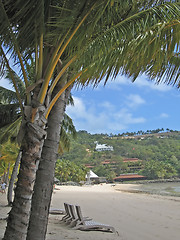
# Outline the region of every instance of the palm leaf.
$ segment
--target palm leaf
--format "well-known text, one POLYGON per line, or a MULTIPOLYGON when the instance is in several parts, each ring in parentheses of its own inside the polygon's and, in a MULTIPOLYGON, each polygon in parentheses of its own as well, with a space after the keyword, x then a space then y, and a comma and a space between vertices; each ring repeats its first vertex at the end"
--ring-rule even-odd
POLYGON ((11 90, 5 88, 1 86, 0 87, 0 104, 7 104, 14 103, 18 103, 17 97, 15 92, 11 90))
POLYGON ((71 137, 73 137, 75 139, 77 137, 77 133, 75 127, 71 118, 66 114, 64 114, 64 121, 63 119, 60 135, 59 152, 60 153, 62 154, 64 151, 64 150, 69 151, 70 149, 71 137))
POLYGON ((109 29, 91 43, 85 51, 85 54, 80 57, 84 58, 84 64, 83 66, 88 68, 87 72, 82 77, 82 81, 86 85, 93 82, 95 86, 100 82, 102 78, 106 76, 106 82, 110 76, 116 77, 118 73, 125 74, 128 76, 133 76, 134 80, 140 73, 146 72, 146 66, 151 63, 154 64, 153 60, 158 57, 159 52, 160 53, 158 61, 156 61, 156 73, 154 70, 154 75, 161 71, 161 65, 157 66, 159 61, 163 66, 166 56, 171 56, 179 44, 179 31, 173 29, 175 28, 179 29, 179 21, 176 19, 180 17, 180 4, 172 4, 168 3, 154 8, 137 14, 109 29), (88 66, 87 66, 92 58, 95 60, 88 66), (167 46, 171 44, 171 48, 167 50, 167 46), (169 33, 171 33, 172 38, 168 38, 169 33), (163 56, 165 49, 168 53, 163 56), (168 22, 170 17, 172 20, 168 22))
POLYGON ((0 129, 0 134, 1 132, 0 139, 0 143, 2 143, 8 140, 9 139, 11 139, 11 141, 16 141, 17 136, 19 131, 22 119, 20 116, 17 120, 10 124, 9 123, 8 125, 6 121, 6 126, 5 126, 1 128, 0 129))
MULTIPOLYGON (((42 76, 47 80, 43 85, 39 94, 39 99, 42 103, 46 96, 46 92, 49 87, 53 83, 52 79, 54 71, 49 74, 47 69, 53 69, 57 70, 56 66, 58 58, 61 57, 61 69, 65 66, 72 72, 72 76, 79 76, 78 71, 83 70, 81 78, 77 78, 77 83, 81 79, 81 83, 85 86, 89 84, 97 85, 106 76, 105 82, 111 77, 116 77, 118 73, 125 74, 135 79, 140 73, 154 73, 153 77, 162 71, 162 66, 167 63, 167 56, 163 57, 160 49, 167 45, 168 47, 168 57, 172 54, 174 46, 179 43, 179 34, 171 24, 174 20, 179 24, 178 20, 180 16, 180 4, 176 1, 162 3, 165 1, 125 1, 119 0, 113 1, 107 0, 69 1, 47 1, 42 9, 42 1, 30 1, 26 2, 19 0, 15 2, 11 0, 7 0, 3 5, 6 15, 2 11, 1 21, 8 17, 10 24, 4 24, 0 33, 2 37, 4 46, 8 46, 8 51, 12 51, 12 56, 17 56, 17 50, 15 46, 18 43, 21 47, 21 51, 22 59, 27 59, 38 50, 37 46, 43 33, 44 40, 43 44, 44 50, 44 63, 42 76), (70 66, 67 64, 76 54, 77 60, 72 62, 70 66), (154 69, 149 71, 151 64, 154 64, 154 69), (174 38, 168 37, 170 31, 174 38), (13 30, 13 35, 10 27, 11 23, 13 30), (142 50, 145 45, 146 47, 144 53, 142 50)), ((38 48, 42 50, 42 41, 38 48)), ((173 74, 169 74, 170 77, 173 78, 173 74)))
POLYGON ((0 104, 0 127, 2 127, 8 124, 14 122, 12 121, 16 120, 19 114, 18 112, 19 104, 4 104, 6 105, 0 104))

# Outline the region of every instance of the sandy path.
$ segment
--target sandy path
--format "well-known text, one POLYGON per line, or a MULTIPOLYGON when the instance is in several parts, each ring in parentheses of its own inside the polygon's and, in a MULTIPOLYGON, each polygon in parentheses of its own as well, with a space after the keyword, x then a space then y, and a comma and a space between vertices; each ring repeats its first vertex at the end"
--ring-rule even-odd
MULTIPOLYGON (((103 238, 101 234, 97 239, 110 239, 137 240, 179 240, 180 238, 180 216, 179 212, 180 208, 180 199, 177 201, 170 200, 166 197, 160 197, 142 194, 128 193, 122 193, 114 190, 114 188, 106 185, 104 186, 98 185, 100 186, 77 188, 79 187, 60 187, 61 191, 56 191, 56 194, 54 194, 52 204, 54 207, 63 206, 63 202, 69 202, 73 204, 79 204, 82 208, 84 215, 92 217, 95 221, 99 221, 114 226, 119 233, 120 237, 105 233, 103 238)), ((91 235, 92 233, 85 234, 87 240, 92 239, 87 237, 87 235, 91 235)), ((127 189, 129 186, 122 185, 122 187, 127 189)), ((83 235, 80 231, 79 236, 83 235)))
MULTIPOLYGON (((63 208, 63 203, 68 202, 74 204, 78 204, 82 207, 83 215, 93 218, 93 220, 108 224, 114 226, 119 233, 119 236, 115 234, 95 231, 85 232, 77 230, 74 230, 68 226, 60 222, 62 216, 54 215, 50 215, 48 229, 47 240, 64 240, 68 239, 89 240, 166 240, 180 240, 180 198, 172 198, 155 196, 117 191, 109 185, 85 187, 58 186, 59 190, 55 190, 53 197, 51 206, 55 208, 63 208)), ((0 239, 3 235, 3 232, 5 228, 5 221, 0 221, 0 239)), ((134 187, 134 185, 124 185, 117 185, 115 188, 120 188, 123 190, 134 187)), ((8 209, 0 206, 0 214, 5 216, 8 209)), ((2 199, 0 195, 0 204, 2 204, 2 199)))

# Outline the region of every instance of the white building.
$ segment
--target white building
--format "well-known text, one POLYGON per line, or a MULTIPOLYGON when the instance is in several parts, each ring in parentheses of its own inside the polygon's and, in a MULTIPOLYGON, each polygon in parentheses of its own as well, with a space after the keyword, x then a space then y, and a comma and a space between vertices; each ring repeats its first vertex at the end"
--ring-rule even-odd
POLYGON ((113 151, 113 147, 111 146, 109 146, 105 144, 96 144, 95 150, 100 152, 103 151, 113 151))
POLYGON ((85 178, 88 179, 92 179, 90 180, 98 178, 100 178, 91 170, 86 174, 85 178))
POLYGON ((85 179, 86 177, 86 184, 91 184, 91 181, 95 181, 100 178, 91 170, 86 174, 85 179))

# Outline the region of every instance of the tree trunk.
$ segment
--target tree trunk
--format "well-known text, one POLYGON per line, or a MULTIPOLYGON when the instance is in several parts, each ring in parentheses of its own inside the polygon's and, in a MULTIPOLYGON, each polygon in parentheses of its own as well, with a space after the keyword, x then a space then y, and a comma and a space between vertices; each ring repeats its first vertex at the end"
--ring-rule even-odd
POLYGON ((10 167, 10 163, 8 163, 8 166, 7 171, 5 177, 5 181, 4 181, 6 184, 7 187, 9 180, 9 175, 10 167))
POLYGON ((36 160, 40 158, 42 148, 46 134, 45 128, 46 120, 43 116, 44 115, 45 107, 41 106, 36 109, 36 113, 35 118, 33 123, 31 122, 32 114, 33 110, 31 106, 25 106, 24 119, 27 121, 22 125, 23 129, 22 133, 23 133, 21 149, 22 149, 22 155, 20 169, 19 173, 18 178, 17 186, 15 190, 15 194, 13 203, 12 208, 9 214, 6 229, 3 240, 11 240, 9 239, 18 240, 24 240, 26 239, 28 223, 29 223, 29 214, 31 206, 32 193, 35 180, 36 172, 36 160))
MULTIPOLYGON (((47 139, 45 140, 37 173, 32 202, 32 206, 30 219, 28 231, 27 236, 27 240, 41 240, 45 239, 47 229, 49 210, 53 190, 55 165, 57 160, 58 152, 58 148, 60 137, 60 133, 61 123, 63 119, 65 110, 66 103, 70 92, 70 88, 66 90, 66 94, 63 93, 56 103, 51 112, 48 119, 47 139)), ((59 87, 57 85, 55 91, 58 91, 59 87)))
POLYGON ((22 154, 21 150, 20 150, 15 163, 11 177, 9 183, 7 197, 9 207, 10 206, 12 206, 13 198, 13 191, 15 179, 17 178, 18 170, 18 169, 20 162, 22 154))

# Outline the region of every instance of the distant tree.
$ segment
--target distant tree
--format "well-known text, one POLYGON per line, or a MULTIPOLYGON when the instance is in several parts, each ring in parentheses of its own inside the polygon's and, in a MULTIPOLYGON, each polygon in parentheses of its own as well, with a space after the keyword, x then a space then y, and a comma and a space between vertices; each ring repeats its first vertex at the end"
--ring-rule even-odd
POLYGON ((110 171, 107 175, 107 180, 110 182, 112 182, 115 177, 116 177, 116 173, 114 171, 110 171))
POLYGON ((169 158, 169 163, 170 161, 171 165, 176 166, 180 164, 180 160, 179 162, 176 156, 172 155, 170 159, 169 158))
POLYGON ((1 145, 0 150, 1 155, 0 160, 0 174, 6 183, 7 184, 9 180, 10 172, 11 172, 13 168, 13 164, 14 164, 18 154, 18 145, 16 143, 12 143, 9 139, 8 141, 1 145))
POLYGON ((147 162, 146 163, 143 170, 140 172, 148 178, 150 179, 167 178, 178 175, 177 174, 177 172, 174 167, 170 164, 165 163, 152 160, 147 162))
POLYGON ((87 169, 82 165, 77 165, 74 163, 67 160, 66 160, 61 159, 57 160, 55 171, 55 177, 61 181, 62 182, 71 181, 78 182, 83 181, 85 180, 85 176, 87 172, 87 169))
POLYGON ((94 166, 93 170, 98 176, 103 177, 107 177, 110 171, 110 167, 109 166, 99 165, 95 167, 94 166))

